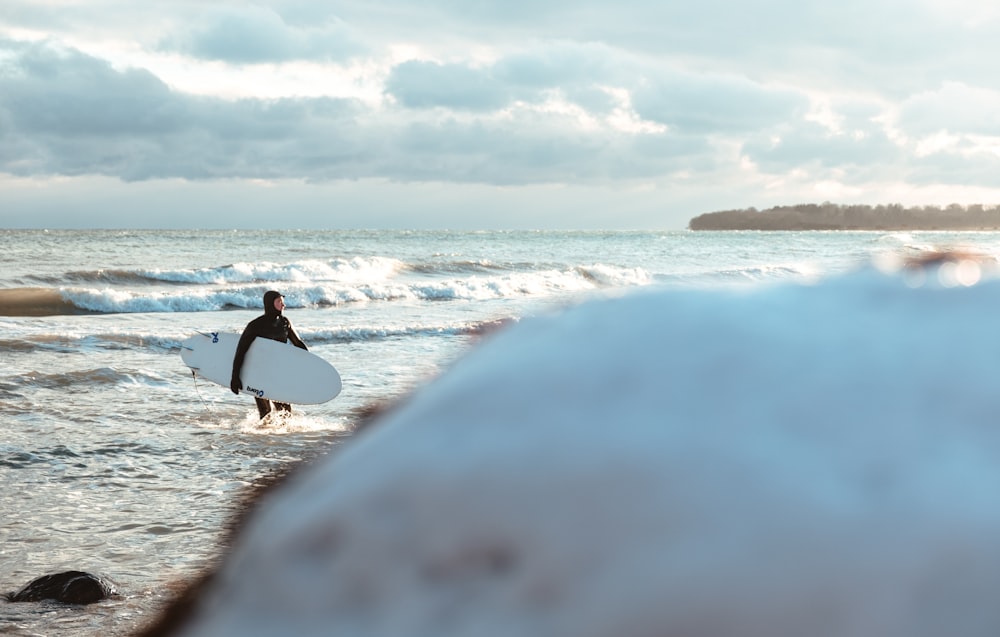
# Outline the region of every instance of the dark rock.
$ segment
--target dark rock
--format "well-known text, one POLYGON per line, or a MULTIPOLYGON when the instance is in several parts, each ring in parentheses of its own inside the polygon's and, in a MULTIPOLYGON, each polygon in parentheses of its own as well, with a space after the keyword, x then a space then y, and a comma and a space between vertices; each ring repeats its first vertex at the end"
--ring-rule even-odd
POLYGON ((50 600, 68 604, 88 604, 97 602, 119 594, 114 583, 102 577, 81 571, 68 571, 39 577, 15 592, 5 594, 6 599, 11 602, 32 602, 50 600))

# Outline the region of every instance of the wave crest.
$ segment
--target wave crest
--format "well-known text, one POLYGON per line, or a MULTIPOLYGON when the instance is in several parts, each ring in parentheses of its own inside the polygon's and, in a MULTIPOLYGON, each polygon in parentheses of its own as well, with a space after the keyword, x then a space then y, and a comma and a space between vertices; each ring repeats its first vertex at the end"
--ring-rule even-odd
POLYGON ((0 316, 22 317, 37 316, 47 316, 84 313, 82 309, 64 296, 59 290, 46 288, 33 288, 24 288, 0 289, 0 316))
POLYGON ((501 268, 488 270, 490 275, 477 274, 439 278, 407 276, 400 260, 369 258, 322 262, 299 262, 294 265, 236 264, 219 269, 188 271, 158 274, 173 283, 187 283, 187 287, 149 288, 144 286, 91 288, 81 287, 42 288, 21 288, 0 291, 0 316, 36 316, 66 314, 82 314, 204 312, 231 309, 258 309, 264 292, 279 281, 289 308, 328 307, 375 301, 407 301, 484 300, 569 293, 608 287, 648 285, 653 279, 645 270, 598 264, 536 271, 505 271, 501 268), (274 280, 260 281, 268 276, 274 280))

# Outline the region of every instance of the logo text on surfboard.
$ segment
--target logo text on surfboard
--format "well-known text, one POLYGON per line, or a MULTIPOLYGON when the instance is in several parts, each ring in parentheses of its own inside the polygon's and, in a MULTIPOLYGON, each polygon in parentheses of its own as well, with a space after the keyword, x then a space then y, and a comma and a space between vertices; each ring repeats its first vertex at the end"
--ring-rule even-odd
POLYGON ((244 388, 247 392, 255 394, 258 397, 263 397, 264 393, 264 390, 257 389, 248 385, 244 388))

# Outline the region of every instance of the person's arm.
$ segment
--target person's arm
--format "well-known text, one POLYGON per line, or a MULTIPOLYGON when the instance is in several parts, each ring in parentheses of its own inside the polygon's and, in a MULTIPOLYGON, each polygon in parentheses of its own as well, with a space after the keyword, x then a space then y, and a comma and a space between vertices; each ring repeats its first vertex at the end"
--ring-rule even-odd
POLYGON ((309 350, 304 342, 298 335, 294 329, 290 321, 286 317, 286 321, 287 331, 289 339, 295 346, 305 350, 309 350))
POLYGON ((233 368, 230 387, 231 391, 235 394, 239 394, 242 387, 242 383, 240 374, 245 356, 249 348, 256 336, 256 332, 249 324, 240 337, 234 357, 233 362, 233 368))

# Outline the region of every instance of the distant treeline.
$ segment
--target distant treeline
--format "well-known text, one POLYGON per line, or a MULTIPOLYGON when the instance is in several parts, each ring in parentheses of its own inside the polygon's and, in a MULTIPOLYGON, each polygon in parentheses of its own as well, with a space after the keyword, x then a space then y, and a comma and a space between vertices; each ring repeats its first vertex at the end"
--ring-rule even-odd
POLYGON ((826 202, 821 204, 801 204, 789 206, 779 206, 759 211, 755 207, 706 213, 691 219, 688 227, 692 230, 757 230, 770 231, 793 230, 1000 230, 1000 205, 988 206, 977 204, 967 206, 952 204, 945 207, 933 206, 905 207, 899 204, 877 205, 839 205, 826 202))

